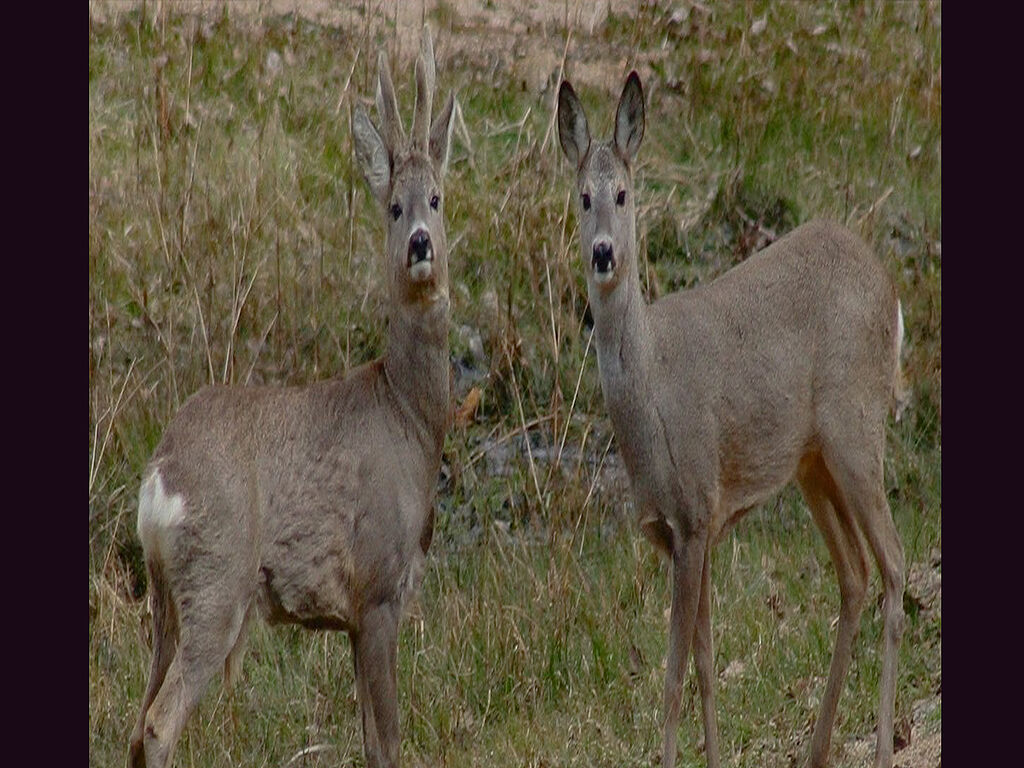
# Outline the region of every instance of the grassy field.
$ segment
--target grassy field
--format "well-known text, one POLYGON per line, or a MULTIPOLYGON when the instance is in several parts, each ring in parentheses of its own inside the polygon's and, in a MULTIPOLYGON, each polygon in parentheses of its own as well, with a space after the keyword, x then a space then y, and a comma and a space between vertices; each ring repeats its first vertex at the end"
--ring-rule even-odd
MULTIPOLYGON (((898 732, 915 736, 896 764, 934 767, 911 754, 941 723, 941 8, 937 2, 646 4, 593 25, 561 21, 499 29, 444 2, 430 4, 441 94, 456 87, 461 110, 447 186, 456 400, 475 385, 483 395, 474 419, 448 433, 428 575, 400 637, 399 682, 404 764, 459 766, 651 766, 660 763, 660 716, 669 598, 666 567, 639 533, 601 395, 570 197, 571 178, 551 122, 561 54, 598 136, 607 136, 623 75, 636 66, 647 93, 648 125, 636 180, 644 287, 650 297, 708 281, 806 219, 826 216, 846 223, 872 244, 899 289, 907 325, 904 368, 914 399, 902 422, 889 424, 887 492, 908 558, 907 616, 896 702, 898 732)), ((90 766, 122 765, 149 664, 145 573, 134 528, 139 475, 176 408, 206 382, 297 384, 331 376, 383 352, 386 306, 380 255, 385 228, 354 162, 349 124, 352 107, 372 97, 377 49, 395 46, 395 27, 385 13, 349 27, 322 26, 300 15, 152 15, 113 2, 89 19, 89 672, 90 766)), ((839 601, 834 569, 798 493, 789 489, 726 537, 714 555, 713 623, 723 761, 730 766, 791 766, 803 760, 828 668, 839 601)), ((231 695, 212 685, 178 745, 176 766, 363 765, 348 641, 341 635, 259 625, 253 631, 241 679, 231 695)), ((833 740, 833 765, 864 765, 863 746, 875 726, 880 659, 880 605, 871 598, 863 618, 833 740)), ((687 679, 678 765, 702 765, 702 728, 695 680, 687 679)), ((395 78, 407 122, 414 93, 408 72, 395 78)))

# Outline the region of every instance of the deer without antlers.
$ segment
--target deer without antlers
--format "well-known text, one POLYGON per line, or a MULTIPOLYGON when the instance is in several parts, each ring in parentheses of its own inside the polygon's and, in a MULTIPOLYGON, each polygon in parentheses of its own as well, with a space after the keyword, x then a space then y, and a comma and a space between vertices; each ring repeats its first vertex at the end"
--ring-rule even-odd
POLYGON ((405 602, 418 586, 433 530, 433 498, 449 416, 448 273, 442 195, 453 122, 454 93, 430 124, 435 65, 430 32, 425 29, 416 68, 417 97, 411 139, 406 142, 386 57, 380 55, 377 99, 381 130, 357 107, 352 124, 356 156, 387 223, 386 266, 389 289, 388 347, 384 356, 339 378, 298 387, 206 387, 187 401, 170 424, 142 477, 137 530, 144 547, 153 616, 153 655, 149 681, 130 744, 128 766, 167 767, 184 724, 211 678, 223 666, 227 685, 239 665, 249 622, 256 608, 272 623, 297 623, 310 628, 345 630, 351 639, 366 761, 371 768, 397 766, 400 743, 396 686, 397 629, 405 602))
POLYGON ((632 172, 645 129, 644 96, 635 71, 627 79, 618 104, 612 141, 592 143, 584 110, 569 82, 561 83, 557 108, 560 145, 576 171, 579 229, 603 393, 635 497, 639 525, 648 539, 670 559, 672 592, 664 707, 663 767, 673 767, 684 672, 692 643, 703 711, 707 762, 713 768, 720 765, 714 700, 710 608, 710 550, 717 539, 751 509, 795 478, 829 549, 838 576, 841 599, 836 645, 809 752, 810 766, 826 766, 836 708, 848 667, 868 584, 868 550, 874 557, 884 584, 884 645, 875 768, 891 767, 897 658, 903 623, 904 555, 882 484, 886 420, 891 407, 902 402, 899 359, 902 337, 901 305, 884 268, 860 239, 837 223, 813 222, 800 227, 710 283, 645 304, 638 275, 632 172))

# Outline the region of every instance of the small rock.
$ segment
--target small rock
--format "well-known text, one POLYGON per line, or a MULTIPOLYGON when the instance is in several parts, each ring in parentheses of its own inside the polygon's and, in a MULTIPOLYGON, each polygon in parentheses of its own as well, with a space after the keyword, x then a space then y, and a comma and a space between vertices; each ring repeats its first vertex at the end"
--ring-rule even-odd
POLYGON ((494 328, 499 327, 501 316, 501 312, 497 295, 494 290, 487 290, 481 297, 481 303, 485 313, 486 321, 494 328))
POLYGON ((688 20, 689 16, 689 7, 684 6, 674 10, 670 17, 670 23, 675 24, 680 24, 688 20))
POLYGON ((914 564, 910 569, 907 580, 907 590, 918 603, 923 611, 930 611, 940 606, 941 600, 941 573, 932 568, 919 564, 914 564))
POLYGON ((893 736, 894 746, 894 752, 898 752, 911 744, 912 732, 911 719, 905 716, 898 718, 894 725, 894 732, 893 736))
POLYGON ((283 62, 281 56, 274 50, 270 50, 267 55, 265 65, 266 70, 271 77, 274 78, 278 77, 283 71, 283 62))
POLYGON ((480 331, 467 325, 462 325, 459 329, 460 340, 468 347, 473 363, 478 366, 486 367, 488 363, 487 357, 484 351, 482 339, 480 331))
POLYGON ((730 681, 742 677, 746 667, 745 663, 739 660, 732 660, 721 674, 723 681, 730 681))

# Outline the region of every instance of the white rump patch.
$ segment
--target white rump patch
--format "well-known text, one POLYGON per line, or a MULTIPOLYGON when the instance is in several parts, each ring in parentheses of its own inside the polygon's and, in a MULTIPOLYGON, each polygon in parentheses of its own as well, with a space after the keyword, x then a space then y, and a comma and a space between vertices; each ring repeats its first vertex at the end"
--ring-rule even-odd
POLYGON ((412 279, 416 281, 420 281, 428 279, 432 273, 432 261, 428 260, 422 260, 409 267, 409 272, 412 279))
POLYGON ((905 389, 905 384, 903 380, 901 365, 905 329, 901 303, 898 298, 897 305, 897 329, 895 343, 896 370, 895 374, 894 395, 895 399, 894 418, 896 422, 900 422, 903 412, 910 403, 911 393, 909 389, 905 389))
POLYGON ((159 556, 170 535, 185 519, 185 503, 184 496, 180 494, 167 495, 158 467, 143 482, 140 491, 137 527, 137 532, 146 553, 159 556))
POLYGON ((901 301, 898 298, 897 307, 897 336, 896 343, 897 359, 901 356, 903 348, 904 332, 904 324, 901 301))

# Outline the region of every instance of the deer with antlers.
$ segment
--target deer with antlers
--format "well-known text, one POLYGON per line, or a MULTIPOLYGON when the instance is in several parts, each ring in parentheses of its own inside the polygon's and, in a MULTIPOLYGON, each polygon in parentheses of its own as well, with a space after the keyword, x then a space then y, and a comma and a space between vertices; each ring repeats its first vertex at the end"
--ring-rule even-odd
POLYGON ((795 479, 826 542, 838 576, 841 598, 836 644, 811 743, 809 762, 815 768, 826 765, 834 719, 868 587, 868 552, 874 557, 883 582, 883 652, 875 768, 891 767, 897 659, 903 624, 904 554, 885 494, 883 471, 887 415, 903 401, 899 360, 903 331, 901 306, 886 271, 860 238, 836 223, 814 222, 803 225, 710 283, 646 304, 639 283, 632 173, 644 133, 645 107, 640 79, 634 71, 627 79, 617 107, 612 141, 592 142, 584 110, 570 84, 560 84, 557 118, 561 146, 576 174, 579 230, 603 394, 635 496, 638 521, 645 536, 671 560, 671 613, 664 702, 663 767, 675 765, 677 728, 686 663, 692 646, 702 703, 708 766, 720 766, 713 686, 709 557, 713 544, 746 513, 795 479))
POLYGON ((145 552, 153 620, 153 656, 148 684, 130 744, 129 767, 163 768, 169 764, 184 725, 214 674, 223 668, 227 685, 238 670, 250 620, 256 610, 271 623, 296 623, 309 628, 344 630, 351 639, 366 761, 370 768, 398 766, 400 742, 396 684, 397 631, 405 603, 418 587, 433 530, 433 498, 450 411, 448 339, 449 307, 447 251, 442 200, 453 123, 454 93, 431 124, 435 63, 430 32, 425 28, 415 69, 416 103, 410 140, 406 140, 386 57, 380 54, 377 95, 380 131, 359 106, 352 123, 356 156, 387 225, 385 264, 389 293, 388 345, 385 355, 338 378, 298 387, 207 386, 187 401, 170 423, 142 477, 137 530, 145 552))

